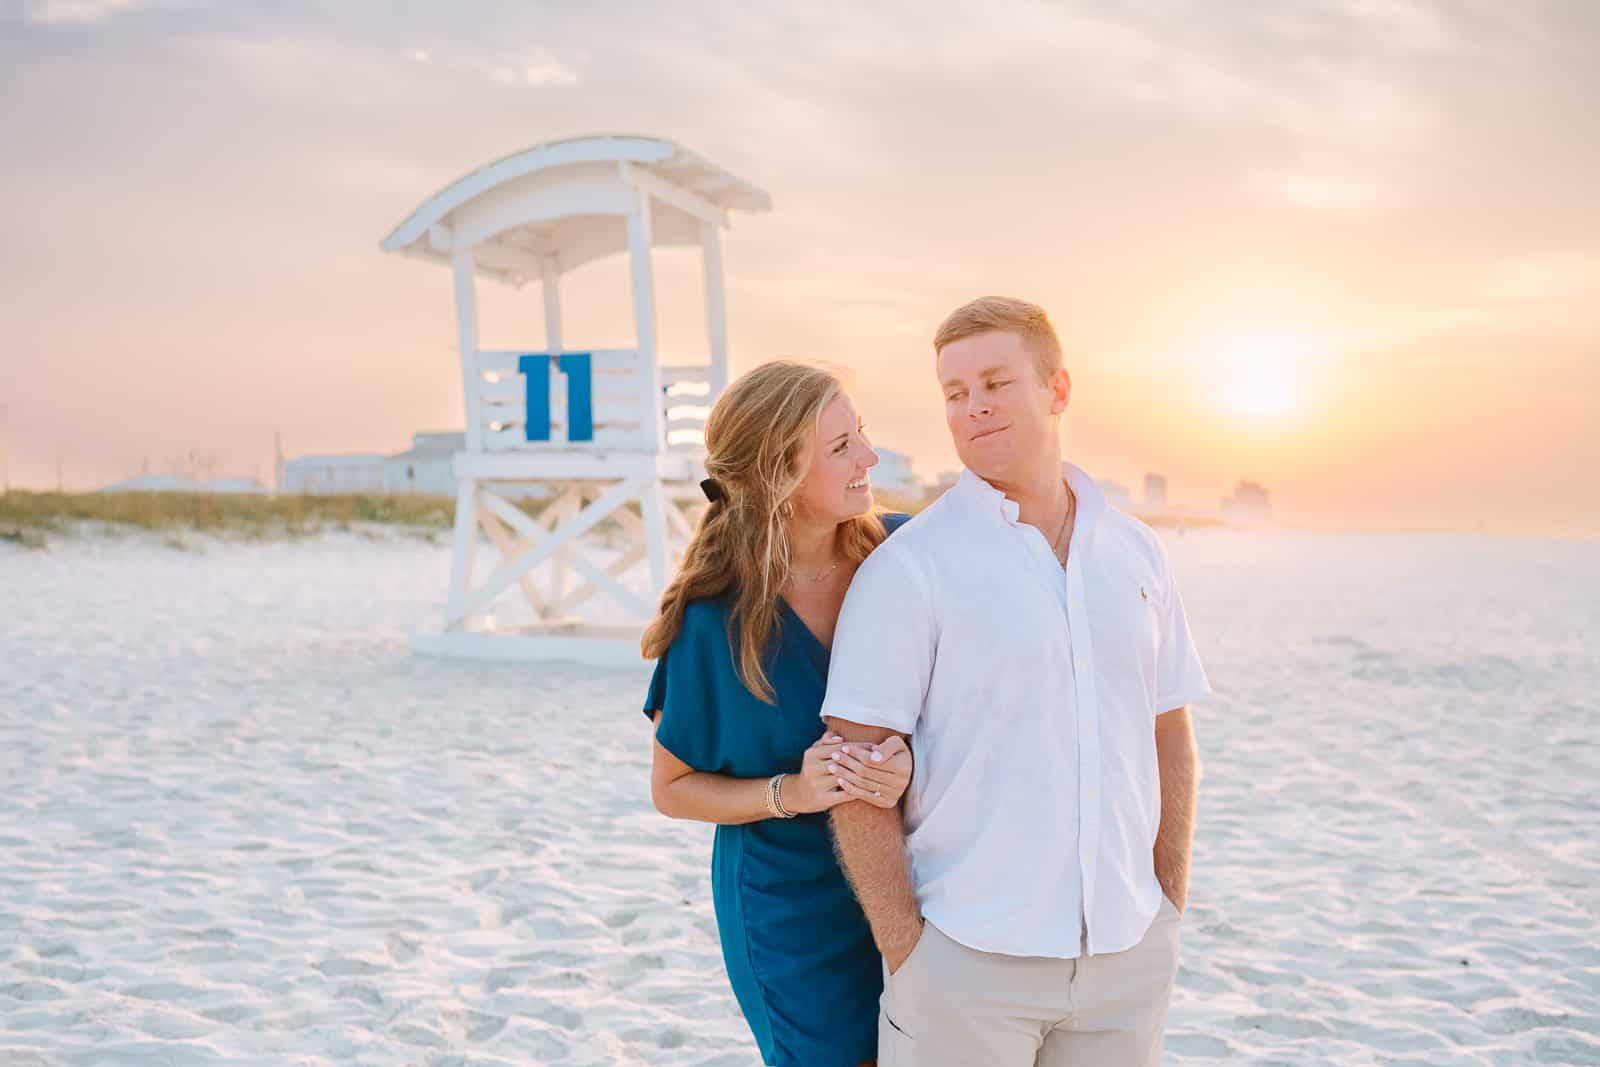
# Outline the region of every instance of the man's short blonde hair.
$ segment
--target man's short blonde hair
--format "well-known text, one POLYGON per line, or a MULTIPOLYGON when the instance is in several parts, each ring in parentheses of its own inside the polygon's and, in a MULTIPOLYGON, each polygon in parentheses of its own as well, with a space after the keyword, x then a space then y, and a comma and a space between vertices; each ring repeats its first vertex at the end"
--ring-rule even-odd
POLYGON ((1001 332, 1016 334, 1034 355, 1041 381, 1047 381, 1054 372, 1063 368, 1064 362, 1060 341, 1043 308, 1019 299, 996 296, 985 296, 971 301, 952 312, 938 328, 933 343, 936 354, 949 344, 984 333, 1001 332))

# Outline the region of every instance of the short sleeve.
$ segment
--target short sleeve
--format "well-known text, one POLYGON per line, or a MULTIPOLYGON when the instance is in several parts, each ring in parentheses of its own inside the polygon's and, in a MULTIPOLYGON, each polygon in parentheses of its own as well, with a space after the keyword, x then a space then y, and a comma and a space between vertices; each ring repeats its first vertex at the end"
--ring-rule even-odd
POLYGON ((645 717, 654 722, 654 712, 664 707, 670 648, 656 662, 647 691, 647 695, 642 709, 645 717))
POLYGON ((878 726, 910 735, 920 717, 934 662, 935 626, 927 581, 915 561, 886 542, 866 559, 851 582, 838 620, 833 643, 826 696, 820 714, 860 724, 878 726))
POLYGON ((1166 593, 1160 624, 1161 630, 1156 663, 1157 714, 1183 707, 1201 700, 1210 695, 1212 691, 1191 634, 1176 579, 1163 547, 1162 560, 1165 571, 1166 593))
POLYGON ((696 603, 689 605, 681 631, 656 664, 642 711, 650 719, 658 709, 662 715, 655 733, 656 740, 679 760, 696 770, 723 773, 732 756, 728 751, 722 723, 725 700, 717 699, 731 665, 725 635, 719 623, 721 613, 708 604, 696 603))

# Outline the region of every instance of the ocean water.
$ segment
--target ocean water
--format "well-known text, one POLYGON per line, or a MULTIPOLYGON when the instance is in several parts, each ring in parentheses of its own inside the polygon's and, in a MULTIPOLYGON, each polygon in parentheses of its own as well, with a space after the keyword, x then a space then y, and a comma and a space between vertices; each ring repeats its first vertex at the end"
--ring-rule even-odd
MULTIPOLYGON (((438 610, 449 564, 446 548, 404 539, 336 534, 299 544, 165 546, 145 538, 64 541, 41 553, 0 545, 0 1021, 0 1064, 754 1064, 759 1061, 725 983, 708 894, 710 828, 664 820, 648 804, 649 729, 638 711, 646 670, 437 660, 411 654, 405 634, 438 610)), ((1168 1064, 1600 1064, 1600 545, 1462 535, 1199 531, 1166 538, 1216 697, 1194 712, 1204 771, 1183 960, 1168 1025, 1168 1064)))

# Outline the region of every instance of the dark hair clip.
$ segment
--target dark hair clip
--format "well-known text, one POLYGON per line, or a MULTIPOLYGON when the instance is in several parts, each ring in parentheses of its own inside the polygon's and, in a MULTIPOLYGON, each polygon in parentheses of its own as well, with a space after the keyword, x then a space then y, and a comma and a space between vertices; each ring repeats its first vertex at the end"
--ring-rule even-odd
POLYGON ((715 502, 724 498, 724 491, 718 482, 712 478, 703 479, 699 484, 708 501, 715 502))

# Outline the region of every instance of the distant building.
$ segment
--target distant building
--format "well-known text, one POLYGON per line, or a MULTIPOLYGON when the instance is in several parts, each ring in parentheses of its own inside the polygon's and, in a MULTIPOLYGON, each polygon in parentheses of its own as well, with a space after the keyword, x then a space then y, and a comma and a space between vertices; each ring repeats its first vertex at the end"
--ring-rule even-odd
MULTIPOLYGON (((308 456, 283 463, 282 492, 318 494, 380 492, 400 494, 417 493, 454 496, 458 488, 453 466, 455 455, 465 450, 465 435, 461 431, 414 433, 411 449, 391 455, 365 454, 308 456)), ((915 499, 923 494, 910 457, 894 450, 878 448, 879 463, 870 471, 873 488, 915 499)), ((548 488, 531 484, 525 488, 502 487, 502 496, 548 496, 548 488)))
POLYGON ((943 472, 935 476, 931 482, 924 487, 923 499, 929 502, 941 496, 956 484, 962 474, 961 470, 960 471, 943 472))
POLYGON ((887 448, 876 448, 880 463, 869 472, 872 488, 914 499, 920 496, 922 491, 914 471, 912 458, 904 454, 887 448))
POLYGON ((205 480, 195 478, 186 474, 176 473, 172 474, 147 474, 103 487, 96 491, 101 493, 124 492, 174 492, 247 494, 267 492, 267 488, 254 478, 225 478, 205 480))
POLYGON ((456 493, 456 481, 453 469, 454 456, 465 448, 464 432, 420 432, 413 435, 412 449, 387 457, 384 467, 384 490, 391 493, 422 493, 452 496, 456 493))
POLYGON ((1147 472, 1144 481, 1144 495, 1140 508, 1144 514, 1162 514, 1168 510, 1167 487, 1167 480, 1165 476, 1147 472))
MULTIPOLYGON (((282 463, 281 491, 287 493, 318 494, 365 493, 457 495, 454 457, 465 450, 465 434, 460 431, 414 433, 411 449, 391 455, 371 454, 326 455, 303 457, 282 463)), ((496 491, 503 496, 515 498, 550 496, 548 485, 530 482, 525 485, 503 485, 496 491)))
POLYGON ((1104 495, 1108 504, 1130 514, 1134 509, 1133 500, 1129 489, 1119 483, 1108 480, 1097 481, 1098 486, 1104 495))
POLYGON ((281 491, 296 494, 333 494, 384 492, 387 457, 379 454, 302 456, 284 463, 281 491))
POLYGON ((102 487, 97 492, 107 493, 122 492, 200 492, 200 482, 186 474, 145 474, 137 477, 102 487))
POLYGON ((232 477, 213 479, 202 483, 200 491, 212 493, 255 494, 268 492, 268 488, 253 477, 232 477))
POLYGON ((1231 522, 1242 523, 1263 523, 1272 521, 1272 513, 1269 491, 1261 484, 1247 480, 1241 480, 1230 497, 1224 498, 1221 504, 1221 511, 1224 518, 1231 522))

